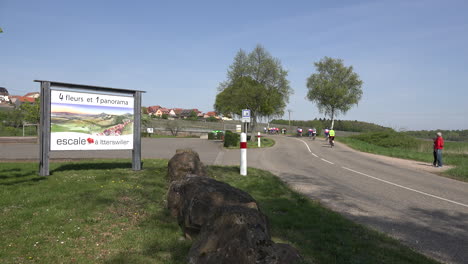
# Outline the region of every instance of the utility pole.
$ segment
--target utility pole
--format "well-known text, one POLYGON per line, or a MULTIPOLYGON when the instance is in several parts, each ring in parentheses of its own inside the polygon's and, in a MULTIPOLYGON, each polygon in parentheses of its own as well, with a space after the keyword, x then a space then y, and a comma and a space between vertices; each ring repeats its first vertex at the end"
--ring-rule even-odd
POLYGON ((290 109, 287 110, 289 114, 289 128, 291 125, 291 112, 294 112, 290 109))

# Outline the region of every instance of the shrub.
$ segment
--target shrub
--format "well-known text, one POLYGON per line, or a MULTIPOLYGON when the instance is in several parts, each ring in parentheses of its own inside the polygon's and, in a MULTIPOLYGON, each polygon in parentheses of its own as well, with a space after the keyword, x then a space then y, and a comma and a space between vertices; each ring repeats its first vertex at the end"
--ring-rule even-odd
POLYGON ((218 122, 219 120, 212 116, 209 117, 205 120, 208 122, 218 122))
POLYGON ((239 144, 240 140, 240 135, 236 133, 232 133, 234 132, 227 130, 229 131, 226 131, 224 139, 224 147, 236 146, 239 144))
POLYGON ((224 132, 219 130, 215 130, 208 133, 208 139, 211 140, 224 140, 224 132))
POLYGON ((224 140, 224 132, 220 131, 221 132, 217 132, 216 137, 216 138, 220 140, 224 140))
POLYGON ((212 132, 208 133, 208 138, 209 140, 213 140, 216 139, 216 134, 212 132))

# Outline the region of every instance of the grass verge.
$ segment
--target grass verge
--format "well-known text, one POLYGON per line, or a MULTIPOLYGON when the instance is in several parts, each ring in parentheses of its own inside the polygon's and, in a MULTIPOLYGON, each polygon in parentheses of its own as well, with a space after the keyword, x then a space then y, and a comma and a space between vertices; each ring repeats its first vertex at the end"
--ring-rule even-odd
MULTIPOLYGON (((276 142, 272 139, 270 138, 262 137, 261 140, 261 148, 265 148, 274 146, 276 142)), ((258 145, 258 141, 256 139, 254 142, 250 141, 247 142, 247 148, 256 149, 254 148, 259 148, 258 145)), ((231 147, 227 147, 227 149, 239 149, 239 146, 229 146, 231 147)))
MULTIPOLYGON (((358 136, 344 137, 337 138, 337 140, 357 150, 365 152, 388 156, 425 162, 430 164, 433 162, 432 141, 425 141, 410 137, 401 133, 392 132, 362 134, 358 136)), ((456 167, 440 173, 440 175, 463 181, 468 182, 468 142, 446 142, 444 146, 443 157, 444 164, 456 167)))
MULTIPOLYGON (((168 186, 166 179, 167 160, 144 160, 144 171, 132 172, 130 162, 118 160, 95 160, 63 163, 51 163, 51 177, 38 177, 36 163, 3 163, 0 172, 0 227, 0 263, 187 263, 185 258, 192 242, 180 239, 182 234, 174 219, 170 217, 163 205, 168 186)), ((210 175, 248 192, 258 201, 264 213, 269 217, 273 239, 278 242, 289 243, 299 249, 307 263, 437 263, 400 244, 395 240, 357 224, 292 191, 276 177, 267 171, 248 169, 248 177, 239 176, 237 167, 215 167, 209 167, 210 175)))

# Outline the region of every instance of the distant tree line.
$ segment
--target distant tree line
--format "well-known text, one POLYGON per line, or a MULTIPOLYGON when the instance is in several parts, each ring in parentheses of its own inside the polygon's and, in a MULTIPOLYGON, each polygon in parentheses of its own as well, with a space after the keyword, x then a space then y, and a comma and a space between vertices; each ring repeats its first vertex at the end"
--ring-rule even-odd
POLYGON ((443 136, 444 139, 450 141, 468 141, 468 130, 423 130, 419 131, 406 131, 402 133, 418 138, 425 139, 430 139, 434 138, 437 132, 441 132, 443 136))
MULTIPOLYGON (((376 124, 370 123, 354 120, 355 121, 345 120, 335 120, 334 125, 334 129, 339 131, 362 132, 366 132, 389 131, 393 131, 393 128, 384 127, 376 124)), ((319 130, 323 130, 323 129, 331 127, 332 120, 330 119, 321 118, 319 119, 310 120, 306 121, 296 120, 291 120, 291 126, 295 126, 305 128, 314 127, 319 130)), ((274 120, 270 122, 273 124, 289 125, 289 120, 284 120, 274 120)))

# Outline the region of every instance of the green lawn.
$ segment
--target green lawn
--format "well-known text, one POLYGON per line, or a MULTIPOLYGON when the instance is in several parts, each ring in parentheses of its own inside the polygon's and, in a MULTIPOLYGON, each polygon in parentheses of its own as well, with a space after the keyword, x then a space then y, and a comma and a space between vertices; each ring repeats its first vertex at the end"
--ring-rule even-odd
MULTIPOLYGON (((0 163, 0 209, 0 263, 186 263, 185 257, 192 242, 181 239, 182 233, 175 220, 170 217, 164 206, 168 185, 166 180, 167 160, 144 160, 144 171, 132 172, 130 162, 119 160, 96 160, 64 163, 51 163, 51 176, 37 177, 37 163, 0 163)), ((238 167, 209 167, 209 173, 217 179, 227 182, 252 194, 270 220, 273 239, 278 242, 287 242, 298 248, 308 263, 436 263, 401 245, 395 240, 356 224, 310 200, 292 191, 276 177, 268 172, 250 168, 247 177, 239 176, 238 167)))
MULTIPOLYGON (((265 137, 261 137, 261 148, 271 147, 275 145, 275 141, 273 139, 265 137)), ((247 142, 247 147, 250 148, 258 148, 258 142, 257 138, 254 142, 250 141, 247 142)))
MULTIPOLYGON (((265 137, 262 137, 261 140, 261 148, 271 147, 275 145, 275 141, 273 139, 265 137)), ((247 148, 259 148, 257 138, 254 142, 250 141, 247 142, 247 148)), ((237 146, 226 147, 229 149, 239 149, 240 147, 239 145, 237 146)))

